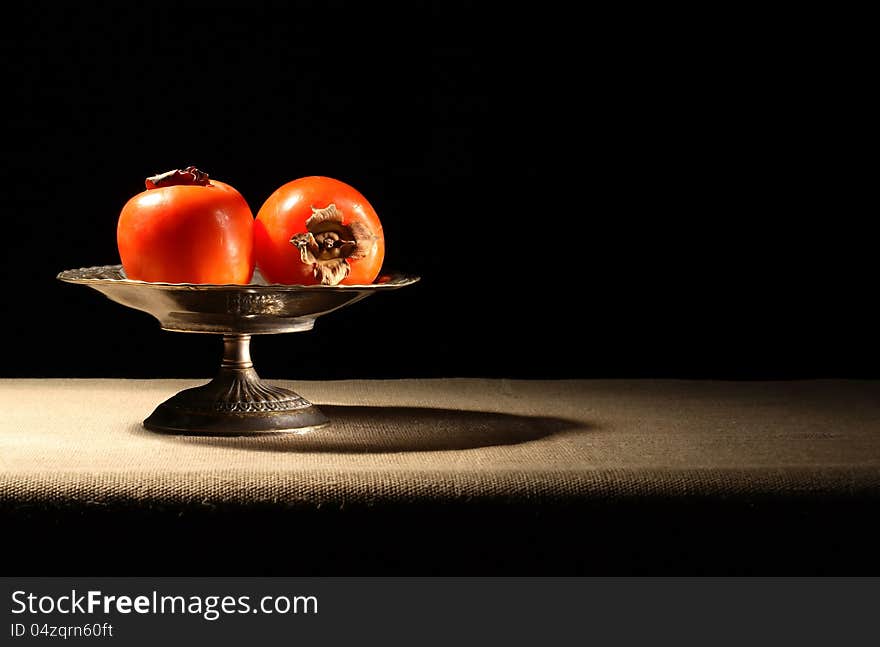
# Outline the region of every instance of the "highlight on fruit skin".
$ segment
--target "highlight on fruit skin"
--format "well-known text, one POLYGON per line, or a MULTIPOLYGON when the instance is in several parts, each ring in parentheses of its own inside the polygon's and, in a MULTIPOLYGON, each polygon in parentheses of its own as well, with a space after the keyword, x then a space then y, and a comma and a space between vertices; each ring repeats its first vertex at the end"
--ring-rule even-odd
POLYGON ((126 276, 131 279, 152 282, 209 284, 248 284, 254 272, 253 235, 253 215, 247 203, 238 191, 228 184, 211 178, 197 168, 191 166, 148 177, 145 182, 147 189, 131 198, 122 209, 117 226, 117 241, 120 257, 126 276))
POLYGON ((280 187, 267 199, 258 212, 254 227, 254 250, 256 265, 267 281, 280 284, 360 285, 372 283, 378 277, 384 258, 385 245, 382 226, 377 214, 366 198, 350 185, 335 179, 321 176, 311 176, 289 182, 280 187))

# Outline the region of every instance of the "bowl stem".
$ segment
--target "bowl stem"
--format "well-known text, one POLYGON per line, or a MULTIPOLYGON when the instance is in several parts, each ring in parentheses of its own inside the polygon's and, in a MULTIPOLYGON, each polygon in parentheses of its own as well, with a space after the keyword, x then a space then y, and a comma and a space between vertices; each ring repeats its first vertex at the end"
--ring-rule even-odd
POLYGON ((260 435, 268 433, 305 433, 326 425, 330 422, 320 410, 303 397, 290 390, 264 383, 255 371, 250 354, 250 334, 223 334, 223 357, 218 375, 208 384, 182 391, 160 405, 143 423, 150 430, 166 433, 198 435, 260 435))

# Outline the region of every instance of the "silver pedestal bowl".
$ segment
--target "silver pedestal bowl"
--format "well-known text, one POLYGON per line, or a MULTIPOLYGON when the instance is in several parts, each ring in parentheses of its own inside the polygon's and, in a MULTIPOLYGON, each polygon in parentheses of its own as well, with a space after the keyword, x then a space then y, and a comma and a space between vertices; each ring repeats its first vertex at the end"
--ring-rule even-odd
POLYGON ((57 278, 65 282, 86 285, 99 291, 115 302, 152 314, 164 330, 223 335, 224 354, 218 375, 208 384, 182 391, 161 404, 144 422, 145 428, 164 433, 210 435, 250 435, 272 433, 307 433, 330 423, 320 410, 295 392, 263 382, 255 371, 250 355, 250 335, 310 331, 317 317, 354 303, 375 293, 407 286, 419 281, 418 277, 398 273, 384 274, 370 285, 312 286, 268 284, 258 275, 249 285, 220 285, 153 283, 126 279, 120 264, 62 271, 57 278))

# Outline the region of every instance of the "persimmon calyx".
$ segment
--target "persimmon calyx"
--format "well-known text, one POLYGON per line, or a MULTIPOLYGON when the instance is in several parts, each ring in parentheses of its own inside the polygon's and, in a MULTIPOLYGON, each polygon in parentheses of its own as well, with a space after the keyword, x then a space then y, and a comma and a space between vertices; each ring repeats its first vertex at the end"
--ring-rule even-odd
POLYGON ((209 175, 193 166, 189 166, 182 170, 176 169, 146 178, 145 185, 148 190, 165 187, 166 186, 188 185, 207 186, 209 183, 209 175))
POLYGON ((307 231, 293 235, 289 242, 298 248, 302 262, 312 266, 314 277, 323 285, 337 285, 349 275, 350 269, 349 260, 363 258, 369 251, 376 238, 367 227, 359 223, 343 224, 343 213, 332 203, 323 209, 312 208, 312 215, 305 223, 307 231))

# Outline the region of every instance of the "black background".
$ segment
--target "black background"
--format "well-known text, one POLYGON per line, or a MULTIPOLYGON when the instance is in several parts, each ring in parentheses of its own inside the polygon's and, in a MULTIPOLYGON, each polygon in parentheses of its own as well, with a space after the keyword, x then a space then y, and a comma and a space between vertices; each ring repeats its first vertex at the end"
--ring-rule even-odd
POLYGON ((365 194, 383 219, 387 245, 386 267, 423 275, 420 285, 366 301, 320 320, 312 333, 256 338, 252 353, 263 376, 301 379, 422 376, 779 378, 877 375, 874 208, 863 202, 869 168, 855 159, 861 137, 855 124, 861 84, 822 54, 824 33, 799 34, 792 17, 761 17, 744 30, 717 16, 659 16, 633 12, 575 17, 549 5, 524 9, 445 3, 320 3, 223 5, 194 3, 32 5, 3 17, 4 104, 2 186, 4 360, 0 372, 4 376, 206 377, 219 359, 219 344, 213 337, 162 332, 149 316, 114 305, 96 292, 54 280, 61 269, 118 262, 114 233, 120 208, 150 174, 193 163, 239 188, 255 212, 277 185, 314 173, 343 179, 365 194), (343 364, 320 359, 337 347, 358 347, 357 360, 343 364))
MULTIPOLYGON (((276 187, 296 177, 321 173, 347 181, 367 196, 382 218, 387 244, 386 267, 421 274, 422 283, 327 316, 309 334, 257 337, 252 352, 262 376, 290 379, 435 376, 786 378, 878 376, 874 167, 865 119, 875 71, 863 69, 873 39, 860 39, 844 17, 756 12, 579 8, 577 16, 554 2, 514 7, 464 3, 109 3, 9 6, 0 20, 3 274, 1 376, 209 377, 219 359, 219 342, 210 336, 164 333, 150 317, 110 302, 96 292, 55 280, 62 269, 117 262, 115 234, 118 211, 150 174, 193 163, 238 188, 255 211, 276 187), (353 347, 355 360, 327 362, 328 350, 353 347)), ((854 574, 878 571, 873 495, 838 499, 701 499, 592 506, 485 505, 318 509, 290 515, 251 507, 132 510, 105 504, 41 509, 8 501, 9 554, 44 572, 130 572, 133 554, 151 572, 230 573, 598 574, 854 574), (281 538, 278 550, 229 552, 228 545, 252 545, 255 537, 281 538)))

